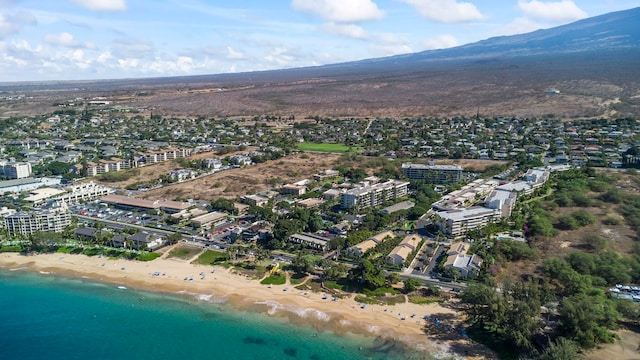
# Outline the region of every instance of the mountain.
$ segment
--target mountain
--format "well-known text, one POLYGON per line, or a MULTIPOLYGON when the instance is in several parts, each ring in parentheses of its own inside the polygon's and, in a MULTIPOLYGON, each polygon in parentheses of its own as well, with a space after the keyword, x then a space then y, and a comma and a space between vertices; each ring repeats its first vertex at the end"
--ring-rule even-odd
POLYGON ((436 64, 445 62, 452 64, 463 61, 498 59, 496 60, 514 59, 531 56, 547 56, 576 55, 597 52, 640 52, 640 7, 632 9, 610 13, 581 20, 565 25, 548 29, 543 29, 524 34, 496 37, 469 44, 447 49, 425 51, 417 53, 338 64, 329 65, 330 68, 380 66, 412 68, 416 65, 436 64))
MULTIPOLYGON (((50 111, 52 100, 73 98, 71 94, 84 97, 128 94, 131 100, 121 105, 154 108, 154 114, 229 116, 277 115, 282 116, 382 116, 386 117, 471 115, 479 111, 490 116, 555 117, 615 117, 640 116, 640 7, 585 19, 566 25, 519 35, 496 37, 459 47, 314 67, 234 74, 203 75, 166 78, 73 82, 0 84, 0 90, 57 90, 41 96, 43 103, 35 111, 50 111), (549 96, 544 90, 551 88, 560 90, 559 96, 549 96)), ((10 112, 0 104, 0 116, 26 110, 13 103, 10 112)))

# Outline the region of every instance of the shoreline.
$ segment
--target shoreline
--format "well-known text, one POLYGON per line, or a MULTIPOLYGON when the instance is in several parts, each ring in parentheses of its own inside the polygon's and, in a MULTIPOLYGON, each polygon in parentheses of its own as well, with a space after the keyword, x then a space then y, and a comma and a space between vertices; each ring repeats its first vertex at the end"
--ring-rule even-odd
POLYGON ((406 303, 387 306, 377 305, 367 305, 363 307, 350 296, 339 300, 323 299, 323 294, 298 290, 291 285, 262 285, 256 280, 230 272, 224 267, 192 264, 182 260, 161 258, 148 262, 141 262, 133 260, 113 259, 59 253, 24 255, 17 253, 0 253, 0 267, 10 271, 29 271, 38 273, 42 276, 60 276, 84 279, 139 290, 170 295, 190 295, 196 301, 228 304, 238 310, 263 313, 271 317, 285 317, 293 326, 310 325, 320 331, 329 331, 338 334, 351 332, 360 335, 379 338, 383 341, 394 341, 402 344, 412 351, 425 352, 434 357, 449 357, 473 359, 492 358, 490 351, 483 346, 459 335, 429 331, 430 335, 425 334, 425 326, 435 326, 422 318, 426 316, 460 319, 455 310, 438 304, 421 305, 406 303))

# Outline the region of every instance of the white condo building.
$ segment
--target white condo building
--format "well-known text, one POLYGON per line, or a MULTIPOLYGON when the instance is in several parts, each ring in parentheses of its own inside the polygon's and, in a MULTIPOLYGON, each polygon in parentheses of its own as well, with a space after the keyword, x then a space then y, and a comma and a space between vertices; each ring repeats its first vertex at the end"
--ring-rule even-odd
POLYGON ((19 234, 28 235, 44 231, 61 232, 71 224, 71 214, 64 203, 61 207, 37 211, 21 211, 6 215, 2 220, 5 227, 12 237, 19 234))
POLYGON ((437 217, 434 222, 440 229, 444 233, 448 236, 456 238, 459 237, 464 236, 466 232, 486 225, 497 220, 501 217, 501 210, 475 206, 473 207, 436 212, 437 217))
POLYGON ((420 164, 404 163, 401 168, 404 176, 412 180, 417 180, 433 184, 454 184, 460 182, 462 179, 462 174, 463 168, 459 165, 428 165, 420 164))
POLYGON ((30 177, 32 173, 32 167, 30 163, 26 162, 0 162, 0 178, 4 177, 8 179, 21 179, 30 177))
POLYGON ((341 206, 346 209, 356 208, 360 209, 373 206, 378 206, 387 201, 395 199, 404 196, 408 193, 408 188, 409 182, 405 182, 396 180, 390 180, 385 182, 372 185, 365 183, 361 186, 345 191, 340 194, 341 198, 341 206))

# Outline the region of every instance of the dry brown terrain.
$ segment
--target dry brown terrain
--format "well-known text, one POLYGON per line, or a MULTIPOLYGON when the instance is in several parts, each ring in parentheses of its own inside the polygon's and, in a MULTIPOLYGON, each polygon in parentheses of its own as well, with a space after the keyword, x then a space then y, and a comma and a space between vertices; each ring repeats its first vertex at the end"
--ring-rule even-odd
POLYGON ((260 192, 275 187, 270 184, 280 184, 294 182, 310 177, 314 174, 326 169, 331 169, 339 158, 339 154, 321 153, 304 153, 287 156, 281 159, 236 169, 225 171, 201 178, 145 192, 141 197, 149 199, 166 199, 170 200, 183 199, 193 199, 210 201, 220 197, 233 198, 243 195, 260 192))
MULTIPOLYGON (((565 230, 560 232, 557 236, 535 242, 531 245, 539 250, 540 258, 555 257, 563 257, 572 252, 579 251, 590 251, 585 246, 585 236, 594 233, 600 235, 608 241, 604 251, 612 251, 621 254, 629 254, 632 250, 637 235, 635 231, 628 226, 621 215, 617 213, 615 209, 616 205, 594 200, 592 207, 558 207, 553 210, 554 217, 566 215, 578 210, 584 210, 592 214, 597 219, 595 224, 569 231, 565 230), (617 225, 608 225, 601 221, 608 217, 618 218, 622 221, 617 225)), ((507 277, 520 277, 535 274, 538 270, 539 259, 535 261, 518 261, 509 264, 508 268, 502 269, 501 274, 507 277)), ((640 191, 640 183, 637 179, 640 175, 620 173, 608 173, 615 179, 615 184, 624 193, 637 195, 640 191)), ((589 192, 587 196, 594 199, 600 194, 589 192)))
POLYGON ((410 67, 376 68, 363 67, 343 68, 315 68, 228 75, 207 75, 190 77, 102 81, 74 83, 0 85, 0 89, 12 94, 24 94, 29 97, 18 101, 0 101, 0 117, 49 113, 57 109, 53 103, 83 97, 105 96, 114 101, 114 105, 127 107, 153 109, 154 113, 166 116, 244 117, 249 119, 266 115, 302 118, 315 116, 330 117, 445 117, 480 114, 489 117, 547 117, 561 120, 588 117, 614 118, 640 115, 640 71, 632 56, 616 56, 604 53, 588 58, 574 56, 503 59, 433 64, 414 64, 410 67), (559 94, 547 95, 545 89, 559 89, 559 94))

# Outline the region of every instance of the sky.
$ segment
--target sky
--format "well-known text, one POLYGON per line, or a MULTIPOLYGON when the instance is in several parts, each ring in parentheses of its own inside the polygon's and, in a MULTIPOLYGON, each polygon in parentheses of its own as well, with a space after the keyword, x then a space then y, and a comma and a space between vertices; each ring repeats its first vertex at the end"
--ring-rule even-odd
POLYGON ((0 82, 132 78, 230 73, 312 66, 453 47, 497 36, 518 34, 565 24, 584 18, 640 6, 639 0, 332 0, 0 0, 0 82))

